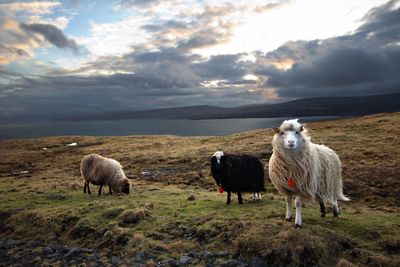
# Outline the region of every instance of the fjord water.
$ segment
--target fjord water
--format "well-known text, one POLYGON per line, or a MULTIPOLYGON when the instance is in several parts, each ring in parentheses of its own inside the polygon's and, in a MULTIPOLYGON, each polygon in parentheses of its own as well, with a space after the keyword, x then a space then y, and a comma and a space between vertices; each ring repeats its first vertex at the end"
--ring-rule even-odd
MULTIPOLYGON (((16 124, 4 124, 0 125, 0 140, 17 139, 52 136, 67 136, 71 135, 80 136, 115 136, 138 135, 167 135, 190 136, 215 136, 226 135, 256 129, 276 127, 280 125, 283 120, 288 118, 242 118, 238 119, 222 119, 200 120, 171 120, 149 119, 117 120, 74 121, 51 121, 16 124)), ((321 117, 315 116, 313 117, 300 117, 300 122, 305 122, 326 120, 338 118, 339 117, 329 116, 321 117)))

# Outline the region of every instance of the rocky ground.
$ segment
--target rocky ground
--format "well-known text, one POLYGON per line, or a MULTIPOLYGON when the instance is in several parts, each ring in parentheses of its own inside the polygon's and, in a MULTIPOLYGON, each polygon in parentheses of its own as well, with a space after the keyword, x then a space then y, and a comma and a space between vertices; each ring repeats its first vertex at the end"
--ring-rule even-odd
POLYGON ((91 249, 65 246, 53 241, 47 243, 39 240, 33 241, 26 241, 10 239, 0 240, 0 257, 1 259, 0 266, 94 266, 98 267, 107 266, 131 266, 135 267, 148 266, 186 266, 190 265, 239 267, 250 266, 263 266, 267 263, 261 258, 255 257, 248 263, 231 258, 227 251, 221 251, 214 253, 207 251, 200 251, 202 252, 193 251, 188 254, 176 259, 158 259, 157 256, 145 251, 140 251, 134 255, 130 255, 129 259, 122 259, 116 256, 110 255, 106 256, 91 249))

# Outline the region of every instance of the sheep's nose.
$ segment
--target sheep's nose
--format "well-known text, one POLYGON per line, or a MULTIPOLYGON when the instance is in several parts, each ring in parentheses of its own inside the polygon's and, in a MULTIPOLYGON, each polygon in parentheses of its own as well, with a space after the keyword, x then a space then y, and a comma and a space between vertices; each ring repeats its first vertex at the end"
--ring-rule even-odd
POLYGON ((288 140, 289 145, 290 144, 294 144, 295 141, 293 140, 288 140))

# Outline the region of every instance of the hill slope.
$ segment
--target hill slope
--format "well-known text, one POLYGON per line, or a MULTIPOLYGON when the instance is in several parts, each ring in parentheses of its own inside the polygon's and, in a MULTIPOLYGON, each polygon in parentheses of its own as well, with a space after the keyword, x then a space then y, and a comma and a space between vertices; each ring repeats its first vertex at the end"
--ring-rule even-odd
POLYGON ((206 264, 237 266, 241 264, 277 266, 287 265, 294 266, 348 266, 352 263, 367 266, 400 266, 400 222, 399 208, 400 182, 398 178, 400 157, 396 142, 400 127, 400 113, 374 115, 356 119, 336 120, 309 124, 314 142, 326 144, 337 151, 343 161, 344 191, 352 200, 348 203, 340 203, 342 209, 341 218, 337 220, 330 214, 320 219, 317 204, 307 201, 303 210, 304 227, 300 230, 294 229, 292 223, 284 222, 285 202, 266 180, 267 190, 262 201, 251 201, 251 195, 245 195, 244 205, 239 206, 235 198, 230 206, 225 205, 225 195, 217 193, 213 180, 209 175, 209 156, 218 149, 234 153, 255 153, 266 165, 271 153, 271 133, 268 128, 222 137, 130 136, 124 137, 56 137, 0 142, 0 256, 4 264, 41 265, 77 265, 90 262, 99 265, 124 264, 128 265, 169 266, 191 264, 202 266, 206 264), (120 160, 135 189, 129 196, 83 195, 79 168, 80 159, 86 154, 95 152, 120 160), (70 142, 78 142, 77 147, 66 147, 70 142), (189 195, 194 195, 195 201, 188 200, 189 195))
POLYGON ((302 99, 276 104, 266 104, 243 106, 230 108, 226 108, 209 106, 198 106, 180 107, 138 111, 123 111, 93 114, 89 115, 66 116, 55 120, 77 121, 94 120, 110 120, 133 119, 206 119, 233 118, 257 118, 288 117, 293 116, 297 117, 310 116, 356 116, 372 114, 383 112, 393 112, 400 111, 400 94, 388 94, 386 95, 380 95, 356 97, 333 97, 311 98, 302 99))

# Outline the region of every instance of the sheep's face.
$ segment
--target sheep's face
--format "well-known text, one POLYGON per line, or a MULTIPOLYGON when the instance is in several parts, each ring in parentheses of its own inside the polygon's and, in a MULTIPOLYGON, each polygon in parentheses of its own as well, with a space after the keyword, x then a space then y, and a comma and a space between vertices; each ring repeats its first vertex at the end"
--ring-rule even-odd
POLYGON ((225 155, 224 154, 222 151, 218 151, 214 153, 213 156, 214 157, 215 157, 219 165, 221 162, 221 157, 225 155))
POLYGON ((120 183, 120 192, 125 194, 129 194, 130 188, 130 182, 128 178, 124 178, 126 179, 122 179, 120 183))
POLYGON ((305 144, 306 140, 305 136, 303 134, 304 129, 304 125, 300 124, 297 119, 293 120, 285 120, 279 128, 274 129, 275 134, 274 138, 274 142, 278 144, 288 150, 294 150, 303 148, 305 144))

